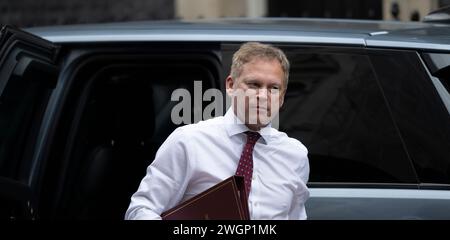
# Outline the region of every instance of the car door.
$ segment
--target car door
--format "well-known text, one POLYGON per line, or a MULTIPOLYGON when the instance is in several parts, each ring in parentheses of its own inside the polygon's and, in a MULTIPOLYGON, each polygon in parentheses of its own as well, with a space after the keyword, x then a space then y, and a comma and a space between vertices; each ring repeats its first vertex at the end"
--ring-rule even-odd
POLYGON ((37 215, 34 207, 37 203, 39 192, 39 179, 44 168, 44 163, 35 161, 33 157, 36 147, 36 141, 40 133, 40 125, 42 121, 49 97, 56 84, 59 71, 57 65, 58 47, 45 40, 10 26, 2 26, 0 34, 0 218, 7 219, 34 219, 37 215))
POLYGON ((293 47, 286 49, 291 62, 291 76, 283 108, 280 112, 280 128, 291 136, 300 140, 308 147, 311 172, 309 182, 311 197, 306 204, 308 219, 446 219, 450 218, 449 163, 450 158, 448 112, 425 71, 417 52, 410 50, 390 50, 378 49, 293 47))
POLYGON ((446 219, 450 214, 448 204, 450 193, 444 190, 446 182, 438 181, 447 178, 446 168, 435 170, 441 166, 445 166, 449 155, 447 133, 448 123, 445 110, 434 95, 431 83, 421 78, 423 74, 415 51, 404 51, 373 49, 350 47, 315 47, 289 46, 284 48, 291 63, 289 86, 286 93, 284 106, 280 111, 280 129, 291 137, 297 138, 308 148, 311 173, 308 185, 312 195, 306 204, 308 219, 446 219), (423 176, 432 177, 433 188, 428 183, 425 191, 423 176), (425 168, 436 161, 434 169, 425 168))

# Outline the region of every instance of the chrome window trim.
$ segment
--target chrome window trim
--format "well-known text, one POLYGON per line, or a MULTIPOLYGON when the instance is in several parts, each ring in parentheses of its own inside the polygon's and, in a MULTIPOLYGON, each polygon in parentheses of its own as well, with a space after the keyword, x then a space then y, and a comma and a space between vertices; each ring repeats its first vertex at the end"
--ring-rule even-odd
POLYGON ((388 199, 401 199, 405 198, 410 199, 429 199, 450 200, 450 191, 444 190, 436 190, 404 189, 381 189, 341 188, 309 188, 311 198, 370 198, 375 199, 379 198, 388 199))
POLYGON ((42 35, 43 38, 56 43, 74 43, 97 42, 120 42, 159 41, 171 41, 175 42, 179 41, 186 42, 207 42, 211 41, 230 42, 244 42, 249 41, 270 42, 293 43, 308 43, 331 44, 335 44, 356 45, 365 46, 365 42, 363 38, 351 37, 335 37, 313 36, 283 35, 252 34, 242 35, 218 34, 209 34, 203 33, 201 34, 123 34, 118 35, 116 34, 88 35, 64 35, 60 36, 50 35, 42 35))
POLYGON ((366 39, 366 45, 369 47, 380 47, 391 48, 412 49, 418 49, 439 50, 443 50, 450 51, 450 44, 439 44, 435 43, 417 42, 400 41, 378 40, 366 39))

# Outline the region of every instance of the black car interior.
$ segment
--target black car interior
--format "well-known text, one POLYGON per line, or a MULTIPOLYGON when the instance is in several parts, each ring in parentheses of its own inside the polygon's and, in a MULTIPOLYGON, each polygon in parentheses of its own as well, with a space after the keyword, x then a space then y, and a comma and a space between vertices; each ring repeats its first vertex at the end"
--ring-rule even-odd
MULTIPOLYGON (((123 219, 132 195, 137 189, 141 180, 145 175, 147 166, 152 162, 158 148, 172 131, 179 126, 171 121, 171 110, 179 101, 171 101, 172 92, 180 88, 188 90, 190 94, 194 94, 194 81, 202 81, 203 88, 210 88, 216 85, 219 68, 205 67, 205 64, 217 63, 216 59, 200 58, 186 61, 181 57, 155 60, 151 57, 133 63, 125 60, 110 61, 96 70, 84 86, 75 104, 77 110, 72 109, 73 115, 65 120, 72 123, 66 125, 70 130, 70 134, 60 141, 67 141, 64 149, 62 173, 53 176, 59 183, 54 192, 59 195, 56 207, 49 211, 58 218, 75 219, 123 219)), ((78 75, 85 77, 86 73, 78 75)), ((75 79, 80 82, 85 79, 75 79)))

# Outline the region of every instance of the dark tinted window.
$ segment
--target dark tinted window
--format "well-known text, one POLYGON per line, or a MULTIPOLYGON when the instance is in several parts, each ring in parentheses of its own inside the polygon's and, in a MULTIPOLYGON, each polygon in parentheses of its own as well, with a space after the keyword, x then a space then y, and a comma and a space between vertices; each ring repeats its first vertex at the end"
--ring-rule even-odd
POLYGON ((19 180, 21 169, 25 170, 31 166, 24 159, 31 160, 24 156, 28 153, 27 148, 33 145, 29 143, 34 141, 45 104, 50 92, 51 91, 36 79, 16 78, 12 78, 8 83, 0 98, 0 175, 19 180))
MULTIPOLYGON (((386 51, 374 50, 371 54, 371 60, 378 77, 388 100, 394 116, 418 174, 421 182, 430 183, 450 183, 450 115, 436 89, 437 85, 433 85, 433 83, 417 53, 412 51, 386 51)), ((445 76, 447 72, 443 71, 439 75, 444 86, 450 75, 445 76)), ((441 90, 445 91, 445 87, 441 85, 441 90)), ((437 72, 431 69, 430 72, 437 72)))
POLYGON ((320 49, 286 49, 291 65, 291 74, 283 108, 280 113, 280 130, 285 131, 289 136, 299 139, 309 150, 309 157, 311 169, 310 182, 350 182, 373 183, 417 183, 416 177, 386 103, 381 90, 371 66, 368 56, 359 53, 349 54, 350 50, 345 51, 320 49))

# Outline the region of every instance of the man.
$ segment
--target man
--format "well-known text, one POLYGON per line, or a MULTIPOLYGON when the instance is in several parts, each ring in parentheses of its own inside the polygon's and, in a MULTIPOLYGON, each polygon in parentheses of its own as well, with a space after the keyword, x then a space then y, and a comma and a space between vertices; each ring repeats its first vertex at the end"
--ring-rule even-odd
POLYGON ((247 190, 249 194, 249 209, 251 219, 307 219, 304 204, 310 195, 306 185, 309 174, 309 166, 306 148, 298 141, 271 127, 271 121, 277 114, 283 103, 288 81, 289 63, 283 52, 279 49, 268 45, 253 42, 244 44, 234 55, 230 75, 226 80, 227 93, 232 99, 232 105, 224 116, 177 128, 160 147, 152 164, 148 167, 147 172, 136 193, 132 196, 130 205, 126 213, 125 219, 160 219, 161 213, 198 194, 234 174, 244 176, 247 190))

